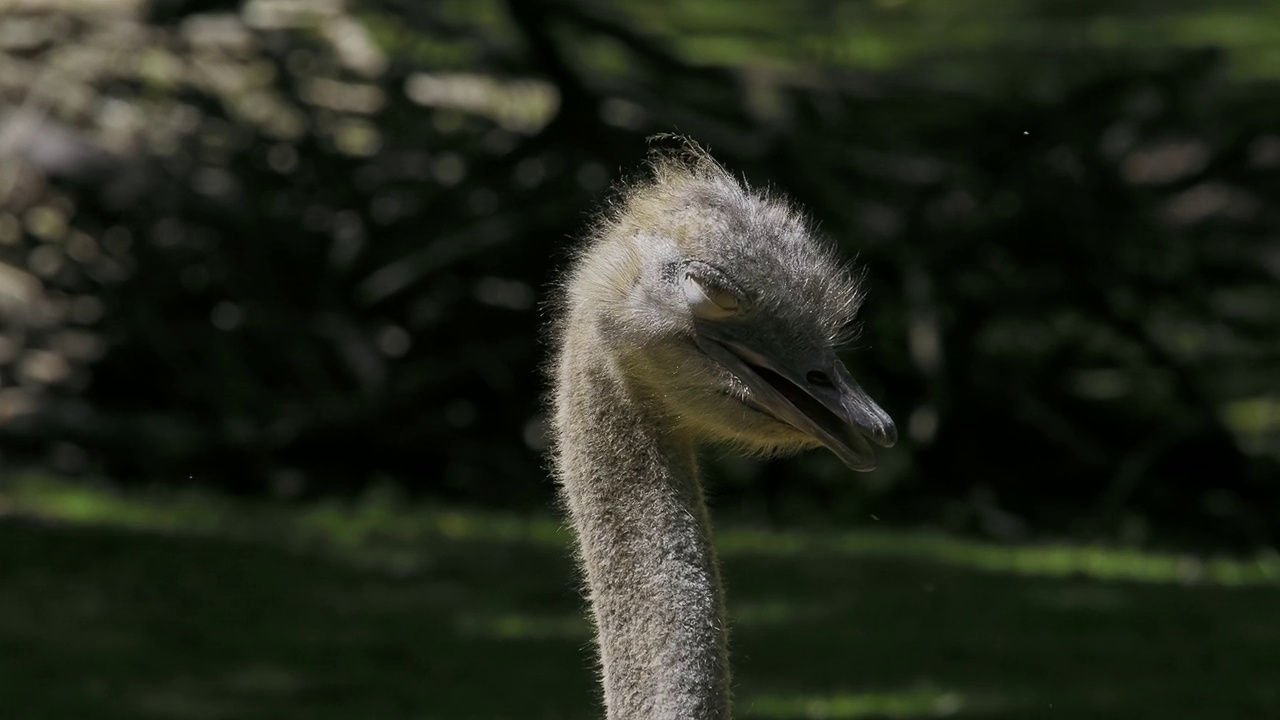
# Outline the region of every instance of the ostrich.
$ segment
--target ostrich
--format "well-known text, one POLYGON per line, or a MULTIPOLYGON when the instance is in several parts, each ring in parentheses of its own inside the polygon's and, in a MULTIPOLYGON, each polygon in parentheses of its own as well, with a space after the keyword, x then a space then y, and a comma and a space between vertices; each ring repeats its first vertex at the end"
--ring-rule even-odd
POLYGON ((650 178, 625 187, 601 217, 564 280, 555 328, 556 353, 552 368, 552 465, 575 535, 597 636, 606 716, 610 720, 727 720, 731 704, 724 602, 696 460, 698 445, 724 443, 761 456, 825 446, 855 471, 874 469, 871 441, 888 448, 897 440, 894 422, 856 383, 835 353, 863 296, 859 284, 791 204, 746 187, 692 142, 681 150, 656 151, 650 160, 650 178))

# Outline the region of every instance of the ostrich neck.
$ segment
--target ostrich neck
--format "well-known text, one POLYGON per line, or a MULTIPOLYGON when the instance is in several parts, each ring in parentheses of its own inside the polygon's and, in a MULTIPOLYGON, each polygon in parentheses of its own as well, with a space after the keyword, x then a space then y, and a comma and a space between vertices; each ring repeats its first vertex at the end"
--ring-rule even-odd
POLYGON ((692 442, 679 436, 617 372, 606 354, 592 347, 577 354, 570 339, 560 359, 555 422, 557 475, 577 538, 598 636, 606 710, 608 720, 728 720, 730 712, 727 636, 722 593, 692 442))

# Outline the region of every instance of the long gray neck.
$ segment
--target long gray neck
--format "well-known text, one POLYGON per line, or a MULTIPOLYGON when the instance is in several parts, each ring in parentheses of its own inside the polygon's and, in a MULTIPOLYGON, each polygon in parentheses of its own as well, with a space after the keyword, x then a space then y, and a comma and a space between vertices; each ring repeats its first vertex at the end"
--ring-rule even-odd
POLYGON ((722 591, 692 443, 677 436, 616 373, 607 355, 591 347, 576 348, 570 336, 559 360, 554 423, 556 472, 577 537, 598 636, 607 720, 728 720, 730 712, 727 634, 722 591))

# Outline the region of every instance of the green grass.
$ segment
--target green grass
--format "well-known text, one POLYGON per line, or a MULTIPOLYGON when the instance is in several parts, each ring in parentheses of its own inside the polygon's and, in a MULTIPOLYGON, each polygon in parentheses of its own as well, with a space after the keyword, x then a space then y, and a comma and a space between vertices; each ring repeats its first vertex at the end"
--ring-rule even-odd
MULTIPOLYGON (((994 77, 1036 77, 1061 72, 1060 64, 1119 49, 1145 53, 1216 46, 1227 51, 1226 72, 1235 80, 1275 79, 1280 73, 1280 3, 1251 0, 1225 0, 1214 3, 1183 0, 1090 2, 1051 0, 893 0, 782 2, 775 0, 740 0, 736 2, 689 2, 682 0, 625 0, 608 4, 604 13, 674 49, 680 56, 694 63, 729 66, 831 67, 877 71, 905 70, 916 76, 940 72, 972 90, 987 86, 994 77), (1026 69, 1010 68, 1012 57, 1026 69)), ((465 42, 424 38, 408 30, 398 15, 385 15, 373 5, 357 3, 380 45, 392 53, 447 66, 476 57, 479 50, 465 42)), ((493 0, 442 1, 442 14, 452 22, 483 28, 489 40, 518 48, 518 35, 501 4, 493 0)), ((605 70, 614 63, 600 62, 594 70, 605 70)), ((597 65, 589 53, 584 58, 597 65)))
MULTIPOLYGON (((14 718, 599 718, 591 669, 590 632, 582 616, 566 534, 554 519, 493 515, 440 507, 404 506, 392 493, 376 492, 360 501, 289 507, 196 493, 117 493, 107 489, 32 479, 9 483, 0 499, 0 705, 14 718)), ((1249 560, 1178 557, 1127 550, 1068 546, 1004 547, 921 533, 759 531, 724 520, 720 534, 734 625, 737 713, 740 718, 1280 718, 1280 561, 1273 556, 1249 560)))
POLYGON ((936 58, 966 58, 971 64, 969 79, 980 84, 1013 55, 1039 65, 1061 62, 1061 53, 1081 54, 1116 48, 1162 51, 1174 48, 1222 47, 1229 51, 1228 71, 1237 78, 1276 78, 1280 4, 1236 1, 1213 3, 1120 1, 1107 3, 1049 0, 870 0, 863 2, 780 3, 775 0, 750 0, 734 3, 690 3, 677 0, 629 0, 619 3, 633 23, 670 40, 685 56, 702 63, 737 65, 745 60, 822 64, 869 70, 899 69, 936 58))

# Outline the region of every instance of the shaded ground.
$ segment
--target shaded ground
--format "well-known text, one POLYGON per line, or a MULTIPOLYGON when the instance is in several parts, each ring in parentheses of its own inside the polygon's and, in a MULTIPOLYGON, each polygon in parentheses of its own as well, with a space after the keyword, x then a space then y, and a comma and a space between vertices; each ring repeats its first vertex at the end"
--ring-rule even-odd
MULTIPOLYGON (((486 516, 438 508, 401 509, 392 497, 374 495, 358 503, 287 508, 194 495, 128 496, 32 481, 9 485, 0 503, 0 702, 23 718, 594 718, 596 711, 589 645, 564 534, 552 520, 486 516)), ((1085 548, 1003 548, 916 534, 811 535, 756 532, 725 521, 722 536, 732 615, 740 718, 988 717, 993 718, 1280 718, 1280 559, 1214 562, 1085 548)))

